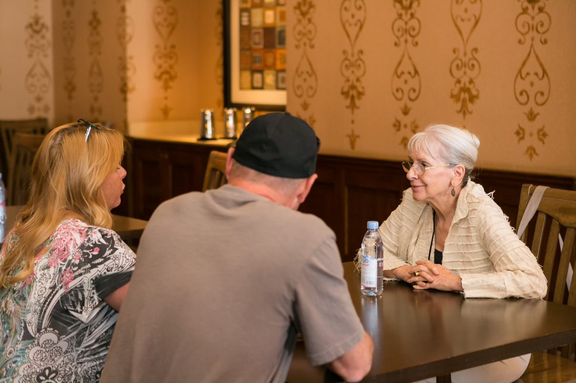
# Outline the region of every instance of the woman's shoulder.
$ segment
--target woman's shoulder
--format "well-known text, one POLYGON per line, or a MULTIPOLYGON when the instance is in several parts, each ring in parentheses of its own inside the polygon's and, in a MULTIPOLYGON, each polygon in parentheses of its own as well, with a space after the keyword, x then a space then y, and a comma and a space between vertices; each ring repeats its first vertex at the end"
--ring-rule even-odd
POLYGON ((404 221, 408 221, 415 222, 422 216, 424 210, 429 206, 427 203, 415 200, 413 196, 413 192, 411 188, 407 188, 409 189, 404 190, 401 202, 397 208, 392 212, 391 216, 397 217, 394 219, 400 219, 404 221))
POLYGON ((470 203, 495 203, 493 199, 493 195, 494 191, 490 192, 491 193, 486 193, 482 185, 474 182, 473 181, 469 181, 467 186, 463 189, 466 191, 466 200, 470 203))
POLYGON ((402 194, 402 203, 416 203, 416 202, 413 197, 413 192, 411 188, 410 187, 406 189, 405 189, 402 194))
POLYGON ((103 233, 117 234, 113 230, 98 226, 89 224, 79 219, 74 218, 70 218, 62 221, 58 226, 57 231, 83 232, 90 232, 97 231, 103 233))
POLYGON ((130 258, 136 257, 134 253, 115 231, 102 227, 88 224, 78 219, 68 219, 61 222, 51 240, 50 246, 52 251, 68 253, 71 256, 81 257, 88 254, 90 259, 102 257, 113 259, 120 257, 123 258, 127 257, 130 258))
POLYGON ((485 192, 483 186, 472 181, 469 181, 468 185, 464 188, 465 192, 464 197, 468 211, 475 211, 479 213, 490 214, 503 214, 502 210, 494 200, 494 195, 495 191, 488 193, 485 192))
POLYGON ((420 212, 429 205, 427 203, 419 201, 414 200, 413 192, 411 188, 407 188, 403 192, 402 200, 400 206, 409 207, 411 211, 412 210, 420 212))
POLYGON ((88 224, 78 219, 71 218, 73 219, 67 219, 61 222, 57 228, 55 234, 54 239, 63 239, 68 242, 73 241, 79 244, 89 242, 93 243, 95 239, 106 242, 120 242, 122 241, 120 237, 114 230, 94 225, 88 224))

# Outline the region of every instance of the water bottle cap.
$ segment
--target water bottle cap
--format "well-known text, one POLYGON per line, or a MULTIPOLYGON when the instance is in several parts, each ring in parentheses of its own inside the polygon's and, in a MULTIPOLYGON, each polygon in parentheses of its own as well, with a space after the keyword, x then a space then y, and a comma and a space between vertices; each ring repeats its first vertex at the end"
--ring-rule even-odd
POLYGON ((370 230, 377 230, 379 226, 379 222, 377 221, 368 221, 367 225, 367 229, 370 230))

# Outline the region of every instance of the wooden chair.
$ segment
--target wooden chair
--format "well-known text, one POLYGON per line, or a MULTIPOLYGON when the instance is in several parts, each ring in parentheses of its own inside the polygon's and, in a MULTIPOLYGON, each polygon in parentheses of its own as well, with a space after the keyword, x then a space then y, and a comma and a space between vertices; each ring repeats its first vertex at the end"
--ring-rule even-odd
MULTIPOLYGON (((567 275, 576 267, 576 191, 549 188, 545 191, 531 223, 521 237, 524 242, 528 244, 532 252, 537 258, 539 264, 543 265, 543 270, 548 282, 548 293, 545 299, 560 304, 576 307, 576 276, 573 276, 571 282, 567 283, 567 275), (563 240, 563 247, 560 251, 559 240, 559 234, 563 240)), ((517 382, 576 382, 575 343, 557 349, 552 349, 547 352, 533 353, 528 369, 517 382)), ((531 185, 523 185, 520 198, 518 217, 517 222, 521 222, 530 198, 533 194, 535 187, 531 185)))
POLYGON ((20 133, 16 133, 12 138, 12 142, 13 146, 9 163, 9 177, 7 185, 7 205, 22 205, 26 203, 29 196, 30 170, 33 159, 45 136, 41 135, 20 133))
POLYGON ((227 183, 226 176, 226 164, 227 154, 222 152, 216 151, 211 151, 209 157, 208 163, 205 174, 203 187, 202 192, 211 189, 215 189, 227 183))
POLYGON ((38 119, 14 120, 0 120, 0 139, 2 142, 2 153, 0 156, 0 170, 3 174, 3 179, 7 180, 9 177, 9 164, 13 146, 13 138, 16 133, 41 134, 46 134, 48 130, 48 120, 45 118, 36 118, 38 119))

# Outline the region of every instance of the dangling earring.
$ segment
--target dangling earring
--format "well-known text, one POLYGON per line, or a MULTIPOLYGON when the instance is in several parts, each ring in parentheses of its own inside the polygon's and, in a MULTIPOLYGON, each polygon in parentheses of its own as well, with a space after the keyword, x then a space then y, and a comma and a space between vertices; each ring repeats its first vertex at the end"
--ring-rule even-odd
POLYGON ((456 194, 454 187, 452 187, 451 194, 453 198, 454 196, 455 198, 456 194))

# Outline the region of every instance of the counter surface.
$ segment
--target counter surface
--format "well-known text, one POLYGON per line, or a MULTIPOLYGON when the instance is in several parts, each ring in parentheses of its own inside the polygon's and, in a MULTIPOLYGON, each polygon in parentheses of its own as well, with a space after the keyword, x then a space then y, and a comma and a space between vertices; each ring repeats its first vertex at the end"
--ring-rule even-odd
MULTIPOLYGON (((190 143, 202 145, 224 147, 234 141, 230 139, 200 140, 200 122, 192 120, 176 120, 174 121, 133 122, 129 126, 127 135, 132 138, 156 141, 186 143, 190 143)), ((221 124, 216 123, 216 127, 220 126, 221 124)), ((217 128, 217 136, 219 135, 217 128)))

